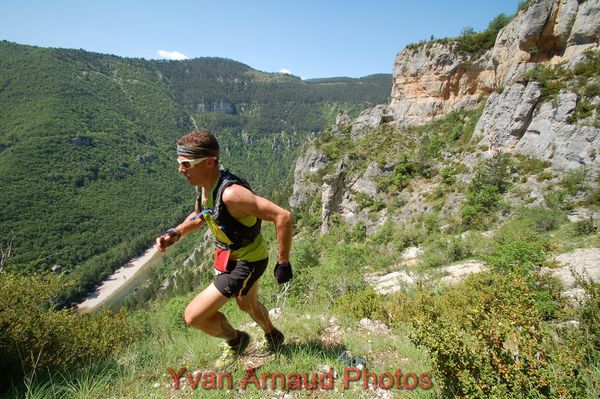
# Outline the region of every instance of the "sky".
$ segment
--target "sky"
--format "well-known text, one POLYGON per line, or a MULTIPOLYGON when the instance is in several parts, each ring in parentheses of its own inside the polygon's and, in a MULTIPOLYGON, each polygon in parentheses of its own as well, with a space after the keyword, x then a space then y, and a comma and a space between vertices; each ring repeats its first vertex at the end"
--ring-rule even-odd
POLYGON ((44 47, 74 48, 126 57, 153 59, 179 59, 205 57, 223 57, 241 62, 261 71, 291 73, 304 79, 343 76, 356 78, 377 73, 392 73, 395 55, 408 44, 432 38, 455 37, 467 26, 479 31, 484 30, 492 19, 500 13, 511 15, 517 10, 519 0, 299 0, 227 0, 223 1, 187 0, 0 0, 0 40, 44 47))

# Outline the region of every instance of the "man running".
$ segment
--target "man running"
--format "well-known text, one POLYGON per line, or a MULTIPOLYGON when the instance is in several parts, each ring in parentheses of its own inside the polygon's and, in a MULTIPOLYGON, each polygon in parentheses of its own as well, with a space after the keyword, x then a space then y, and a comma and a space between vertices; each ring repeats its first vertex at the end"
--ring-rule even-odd
POLYGON ((261 220, 274 221, 278 245, 278 255, 274 273, 279 284, 291 280, 292 273, 289 257, 291 242, 292 216, 290 212, 267 200, 254 194, 245 180, 219 168, 219 144, 213 134, 207 131, 194 131, 182 137, 177 143, 179 172, 185 176, 190 184, 202 188, 196 203, 196 209, 179 226, 169 229, 155 241, 159 251, 163 252, 183 236, 196 230, 206 224, 216 239, 216 253, 214 262, 215 280, 194 298, 185 309, 184 318, 187 324, 215 337, 222 338, 223 353, 215 363, 216 370, 225 370, 232 366, 249 344, 251 338, 247 333, 234 329, 219 309, 233 297, 241 310, 249 314, 265 333, 265 339, 255 354, 264 356, 277 351, 284 341, 284 335, 272 324, 265 306, 257 299, 258 281, 268 265, 268 247, 260 232, 261 220))

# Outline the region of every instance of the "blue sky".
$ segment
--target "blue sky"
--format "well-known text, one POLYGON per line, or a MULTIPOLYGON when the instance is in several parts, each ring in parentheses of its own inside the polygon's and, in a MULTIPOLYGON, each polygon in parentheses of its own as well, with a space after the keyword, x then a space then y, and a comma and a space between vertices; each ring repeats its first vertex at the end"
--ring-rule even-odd
POLYGON ((168 1, 146 0, 0 0, 0 40, 47 47, 77 48, 127 57, 139 57, 149 59, 167 58, 178 53, 188 58, 215 56, 233 59, 263 71, 274 72, 285 70, 304 78, 343 76, 359 77, 375 73, 391 73, 395 56, 406 44, 435 37, 457 36, 467 25, 478 31, 485 29, 490 20, 500 13, 514 14, 520 0, 388 0, 308 0, 300 1, 243 0, 208 1, 174 0, 168 1))

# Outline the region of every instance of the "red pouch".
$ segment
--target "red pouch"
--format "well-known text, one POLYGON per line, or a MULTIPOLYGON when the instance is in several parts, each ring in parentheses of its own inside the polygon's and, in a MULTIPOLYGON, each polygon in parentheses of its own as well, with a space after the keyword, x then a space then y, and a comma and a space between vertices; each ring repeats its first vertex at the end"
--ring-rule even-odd
POLYGON ((214 262, 214 267, 217 271, 222 272, 228 272, 227 267, 231 251, 230 249, 224 249, 217 247, 216 250, 214 262))

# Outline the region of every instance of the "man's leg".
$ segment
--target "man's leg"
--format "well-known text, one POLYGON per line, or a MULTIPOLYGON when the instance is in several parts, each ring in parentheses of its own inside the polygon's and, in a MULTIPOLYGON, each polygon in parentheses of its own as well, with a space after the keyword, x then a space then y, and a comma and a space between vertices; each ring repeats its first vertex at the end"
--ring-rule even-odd
POLYGON ((215 286, 214 282, 195 297, 185 310, 184 317, 187 324, 199 329, 212 336, 227 340, 221 344, 223 351, 221 355, 215 362, 214 367, 219 371, 223 371, 230 368, 249 345, 250 337, 247 333, 235 330, 229 323, 226 318, 219 310, 230 298, 225 297, 215 286))
POLYGON ((241 310, 249 314, 252 318, 264 331, 264 340, 253 353, 254 356, 268 356, 278 351, 281 347, 285 339, 285 335, 274 326, 271 321, 267 310, 257 297, 258 285, 257 280, 246 295, 236 297, 236 301, 241 310))
POLYGON ((223 306, 230 300, 219 292, 212 282, 210 285, 201 292, 190 302, 185 311, 184 316, 185 322, 189 325, 198 329, 214 337, 218 337, 229 341, 233 340, 238 336, 238 332, 230 325, 226 318, 219 310, 223 306))
POLYGON ((257 299, 257 294, 259 282, 257 280, 245 296, 236 296, 236 302, 240 309, 249 314, 252 318, 263 330, 266 333, 272 332, 275 328, 271 321, 267 310, 261 302, 257 299))

